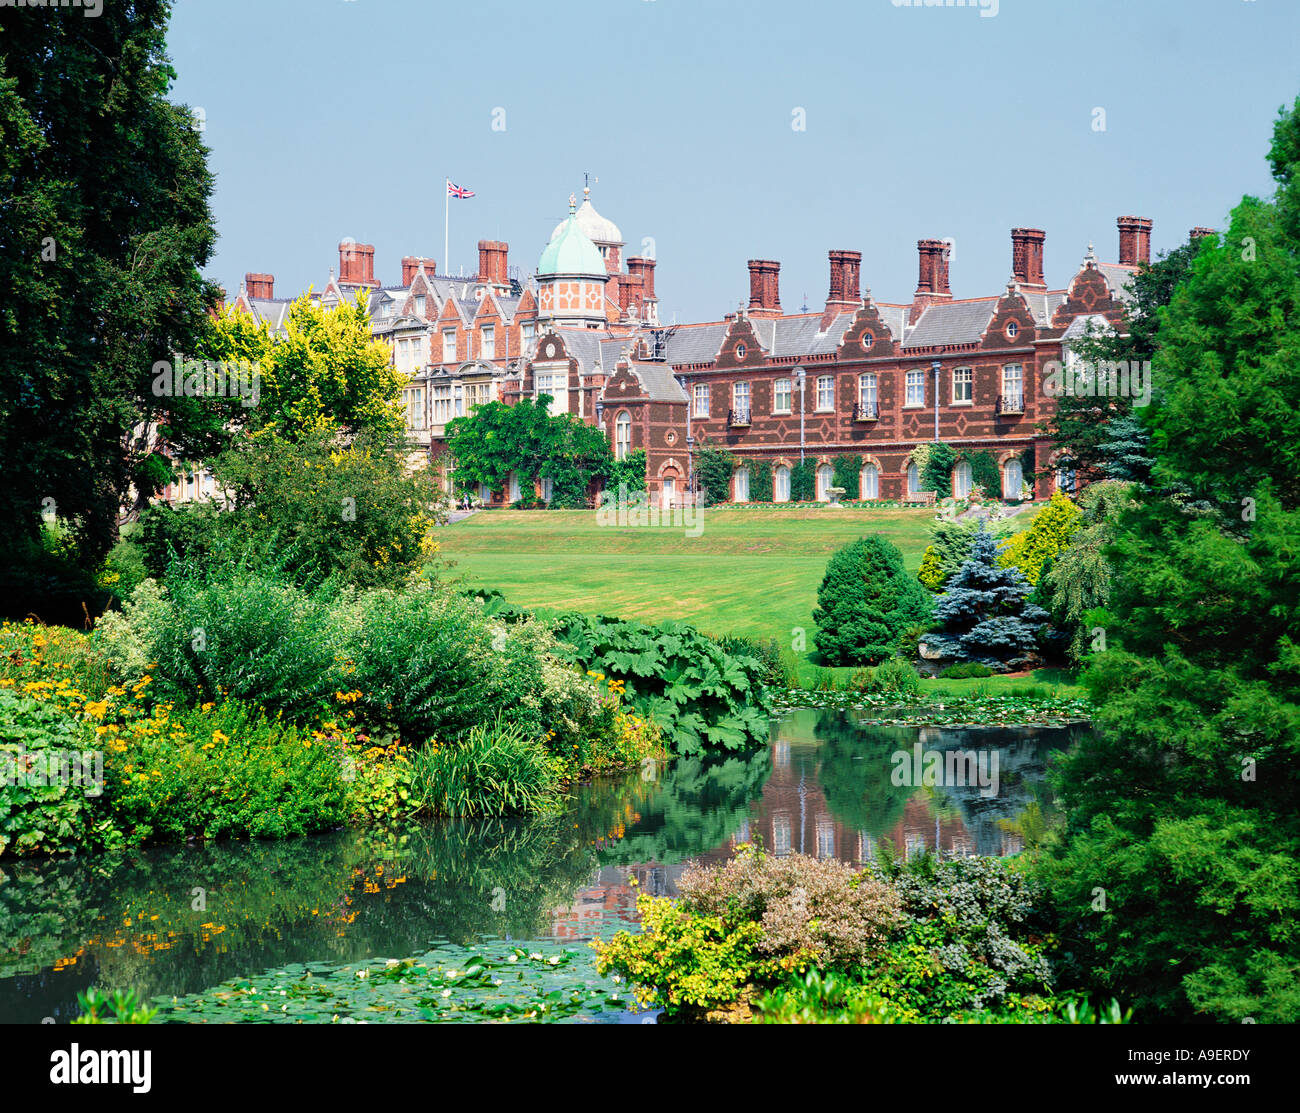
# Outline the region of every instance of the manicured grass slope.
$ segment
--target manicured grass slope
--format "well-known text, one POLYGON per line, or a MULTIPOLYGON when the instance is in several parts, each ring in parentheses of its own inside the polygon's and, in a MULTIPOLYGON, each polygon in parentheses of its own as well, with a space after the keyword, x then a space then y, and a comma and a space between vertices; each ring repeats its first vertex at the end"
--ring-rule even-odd
POLYGON ((683 527, 619 527, 598 525, 594 512, 512 511, 481 513, 437 533, 443 550, 470 585, 499 589, 512 602, 540 609, 585 611, 647 621, 681 618, 710 633, 775 637, 788 645, 794 628, 803 627, 812 638, 811 613, 828 558, 838 547, 867 533, 880 533, 898 546, 910 571, 919 568, 933 514, 923 510, 840 511, 813 509, 782 511, 706 510, 701 537, 686 537, 683 527))
MULTIPOLYGON (((801 654, 801 680, 809 684, 816 672, 808 657, 815 631, 811 615, 828 559, 838 547, 868 533, 879 533, 900 548, 909 572, 918 570, 934 513, 924 510, 836 510, 813 508, 802 510, 706 510, 700 537, 688 537, 683 526, 639 527, 600 526, 593 511, 486 511, 437 532, 442 551, 468 586, 497 589, 512 602, 541 611, 581 611, 652 622, 675 618, 691 622, 706 633, 776 638, 783 646, 791 646, 796 629, 803 628, 808 652, 801 654)), ((979 681, 935 681, 926 686, 955 693, 975 688, 979 681)), ((1025 682, 993 678, 982 683, 991 689, 1025 682)), ((1017 527, 1028 527, 1032 512, 1016 518, 1017 527)), ((1045 676, 1034 681, 1060 682, 1045 676)))

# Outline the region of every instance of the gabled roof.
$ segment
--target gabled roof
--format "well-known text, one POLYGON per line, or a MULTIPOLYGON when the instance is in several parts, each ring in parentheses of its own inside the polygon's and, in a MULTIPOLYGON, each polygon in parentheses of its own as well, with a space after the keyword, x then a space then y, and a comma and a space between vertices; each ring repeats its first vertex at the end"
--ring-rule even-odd
POLYGON ((903 342, 904 348, 917 348, 975 343, 981 340, 997 309, 1000 298, 987 298, 967 301, 933 303, 929 305, 903 342))
POLYGON ((1098 264, 1098 269, 1106 279, 1112 290, 1114 296, 1117 300, 1127 304, 1133 301, 1134 297, 1129 285, 1132 279, 1136 274, 1139 268, 1115 264, 1098 264))
POLYGON ((630 369, 640 382, 644 393, 653 401, 683 403, 687 402, 687 396, 668 367, 658 363, 632 363, 630 369))
POLYGON ((777 357, 829 354, 836 351, 845 332, 853 321, 854 313, 844 312, 837 315, 825 333, 821 329, 822 313, 771 318, 750 318, 751 324, 761 343, 770 356, 777 357))
POLYGON ((669 364, 676 365, 710 362, 717 357, 728 329, 727 322, 675 326, 668 330, 666 341, 666 359, 669 364))
POLYGON ((1021 290, 1022 294, 1036 323, 1041 326, 1049 327, 1054 313, 1067 299, 1067 291, 1032 292, 1021 290))
POLYGON ((1063 334, 1061 339, 1066 340, 1082 339, 1088 335, 1090 327, 1094 334, 1114 334, 1115 328, 1105 316, 1097 314, 1086 314, 1074 318, 1063 334))

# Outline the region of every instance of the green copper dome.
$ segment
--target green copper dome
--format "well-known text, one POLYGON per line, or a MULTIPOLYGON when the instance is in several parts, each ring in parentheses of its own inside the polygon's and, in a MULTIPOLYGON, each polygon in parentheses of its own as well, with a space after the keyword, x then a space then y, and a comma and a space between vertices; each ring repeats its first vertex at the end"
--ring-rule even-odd
POLYGON ((537 270, 538 277, 550 275, 581 275, 602 276, 606 274, 605 262, 596 246, 578 225, 575 213, 575 199, 571 198, 569 219, 558 229, 541 256, 537 270))

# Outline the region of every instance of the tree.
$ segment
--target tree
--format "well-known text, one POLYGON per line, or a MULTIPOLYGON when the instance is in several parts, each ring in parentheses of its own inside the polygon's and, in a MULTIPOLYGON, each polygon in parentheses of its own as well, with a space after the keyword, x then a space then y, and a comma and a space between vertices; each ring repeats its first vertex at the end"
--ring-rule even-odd
POLYGON ((1046 506, 1039 510, 1029 528, 1014 535, 999 558, 1002 566, 1018 568, 1029 584, 1036 585, 1045 563, 1054 558, 1068 545, 1072 537, 1080 527, 1082 515, 1077 506, 1063 492, 1057 491, 1046 506))
MULTIPOLYGON (((1059 450, 1057 467, 1143 484, 1149 479, 1151 463, 1149 447, 1150 434, 1142 418, 1142 406, 1135 406, 1136 398, 1079 392, 1059 395, 1052 416, 1040 427, 1059 450)), ((1097 368, 1106 363, 1147 364, 1161 347, 1162 311, 1169 305, 1175 290, 1188 275, 1200 251, 1212 241, 1210 237, 1192 241, 1140 268, 1131 281, 1131 296, 1123 331, 1090 329, 1089 334, 1073 346, 1087 367, 1097 368)))
POLYGON ((163 0, 138 0, 130 5, 106 4, 96 19, 67 6, 5 19, 0 57, 0 283, 5 292, 0 325, 0 518, 7 524, 0 564, 13 565, 13 552, 38 540, 42 510, 52 510, 70 529, 79 565, 94 570, 116 539, 119 512, 130 491, 155 492, 170 474, 156 437, 140 433, 162 425, 172 441, 183 442, 190 432, 196 400, 153 394, 151 368, 175 351, 193 348, 219 292, 199 275, 216 242, 209 202, 213 181, 191 112, 167 100, 175 75, 164 50, 170 4, 163 0))
POLYGON ((1114 539, 1118 516, 1122 510, 1136 506, 1133 496, 1134 485, 1107 479, 1090 485, 1079 495, 1081 526, 1065 548, 1047 562, 1038 582, 1038 592, 1058 629, 1067 640, 1067 653, 1074 664, 1081 664, 1092 651, 1093 633, 1087 615, 1108 605, 1111 593, 1111 567, 1103 552, 1114 539))
POLYGON ((616 465, 605 433, 571 414, 550 415, 550 396, 541 394, 535 400, 524 398, 510 406, 496 401, 475 407, 470 415, 455 419, 446 426, 446 444, 456 463, 454 478, 459 491, 468 491, 483 485, 494 491, 507 488, 512 473, 525 485, 545 477, 552 481, 552 508, 578 508, 588 506, 591 484, 608 482, 616 465))
MULTIPOLYGON (((937 517, 931 527, 931 541, 923 557, 923 569, 928 558, 927 578, 920 580, 936 592, 958 572, 971 555, 981 524, 978 518, 955 520, 937 517)), ((1001 540, 1010 528, 1009 523, 1004 522, 994 528, 994 539, 1001 540)))
POLYGON ((1242 199, 1223 238, 1206 239, 1162 315, 1151 408, 1152 489, 1119 515, 1113 542, 1102 551, 1113 567, 1105 626, 1109 650, 1095 657, 1082 678, 1096 704, 1097 730, 1062 765, 1058 790, 1068 809, 1068 825, 1040 866, 1059 908, 1074 915, 1070 945, 1092 985, 1133 999, 1140 1015, 1225 1021, 1294 1022, 1300 1018, 1300 646, 1300 484, 1295 433, 1300 418, 1300 100, 1277 121, 1270 159, 1279 190, 1274 200, 1242 199))
POLYGON ((935 603, 934 616, 940 631, 925 638, 927 645, 944 656, 965 658, 1005 672, 1031 662, 1036 646, 1036 632, 1048 618, 1045 611, 1027 601, 1032 589, 1017 568, 1000 566, 998 542, 980 523, 971 555, 948 585, 948 591, 935 603))
POLYGON ((268 326, 233 308, 213 322, 200 347, 201 357, 230 364, 249 362, 257 368, 259 381, 256 405, 235 408, 234 424, 254 430, 272 428, 292 440, 323 432, 349 436, 365 431, 380 437, 402 434, 405 425, 400 399, 404 376, 394 368, 389 345, 373 336, 368 309, 368 291, 362 290, 354 301, 326 308, 305 294, 290 305, 283 337, 273 336, 268 326))
POLYGON ((918 572, 918 581, 932 592, 938 593, 942 588, 945 578, 943 572, 943 567, 935 544, 931 543, 924 551, 921 566, 918 572))
POLYGON ((900 551, 886 540, 874 534, 842 547, 832 556, 818 591, 818 605, 812 615, 819 629, 814 639, 821 659, 829 665, 873 665, 896 654, 901 634, 910 626, 926 623, 930 615, 930 596, 917 580, 905 572, 900 551))
POLYGON ((400 586, 436 553, 430 528, 443 517, 443 497, 427 470, 412 472, 405 466, 404 439, 363 433, 344 445, 331 433, 317 431, 292 441, 272 428, 244 437, 212 463, 214 477, 231 502, 224 509, 202 501, 178 509, 156 504, 143 517, 142 542, 151 574, 162 576, 175 556, 200 564, 217 559, 266 567, 306 587, 316 586, 330 578, 360 588, 400 586))
POLYGON ((608 478, 614 461, 606 434, 598 428, 588 425, 575 415, 566 413, 551 418, 546 429, 548 444, 546 456, 539 470, 539 476, 553 480, 551 507, 577 509, 588 507, 591 487, 595 483, 604 483, 608 478))

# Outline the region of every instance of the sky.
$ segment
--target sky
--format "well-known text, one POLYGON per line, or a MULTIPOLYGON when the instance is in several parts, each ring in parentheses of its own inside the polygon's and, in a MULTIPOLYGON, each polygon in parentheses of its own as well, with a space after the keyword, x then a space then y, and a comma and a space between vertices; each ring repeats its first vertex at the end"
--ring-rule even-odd
POLYGON ((956 298, 997 294, 1010 278, 1012 227, 1044 228, 1047 281, 1059 288, 1074 274, 1091 242, 1103 262, 1117 259, 1117 216, 1150 217, 1155 254, 1178 247, 1193 226, 1220 227, 1244 194, 1272 194, 1266 156, 1277 111, 1300 96, 1300 0, 967 0, 967 6, 923 6, 923 0, 513 0, 177 0, 167 42, 178 76, 172 97, 199 110, 216 182, 212 203, 220 239, 207 273, 234 294, 245 272, 274 273, 278 297, 323 287, 344 236, 375 245, 375 274, 385 285, 398 283, 403 255, 434 257, 442 274, 476 271, 478 239, 507 240, 510 263, 526 278, 589 172, 594 207, 621 228, 629 255, 654 255, 661 321, 716 320, 748 299, 747 259, 779 259, 782 307, 820 309, 827 297, 829 249, 862 251, 862 284, 881 302, 909 302, 917 281, 917 239, 952 238, 951 281, 956 298), (449 258, 444 258, 444 184, 447 177, 477 196, 451 202, 449 258))

